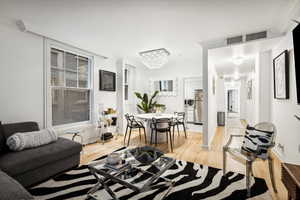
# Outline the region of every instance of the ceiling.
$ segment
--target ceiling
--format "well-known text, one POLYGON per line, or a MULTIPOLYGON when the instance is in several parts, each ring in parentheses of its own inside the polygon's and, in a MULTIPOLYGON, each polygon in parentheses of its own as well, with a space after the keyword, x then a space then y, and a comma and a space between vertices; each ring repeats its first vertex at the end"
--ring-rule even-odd
POLYGON ((228 75, 234 76, 235 72, 237 72, 240 74, 246 74, 254 71, 255 61, 256 56, 260 52, 266 51, 272 49, 278 42, 282 38, 278 37, 276 38, 261 40, 259 40, 252 42, 229 46, 209 50, 209 60, 215 68, 218 75, 228 75), (242 58, 243 62, 238 65, 233 62, 237 58, 242 58))
POLYGON ((250 33, 267 29, 273 32, 282 32, 289 19, 291 9, 296 5, 297 0, 253 0, 249 1, 233 0, 222 1, 218 0, 139 0, 50 0, 0 0, 0 23, 6 20, 10 21, 21 19, 34 31, 45 34, 59 40, 68 42, 83 48, 105 56, 127 57, 133 59, 138 59, 138 52, 152 49, 165 48, 171 52, 171 59, 178 59, 199 62, 200 57, 199 42, 232 36, 243 33, 250 33))

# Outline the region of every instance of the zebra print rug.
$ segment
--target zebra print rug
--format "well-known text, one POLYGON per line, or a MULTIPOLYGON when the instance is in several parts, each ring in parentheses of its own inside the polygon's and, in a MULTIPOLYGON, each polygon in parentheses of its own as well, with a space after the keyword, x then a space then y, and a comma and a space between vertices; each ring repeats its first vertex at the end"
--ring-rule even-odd
MULTIPOLYGON (((237 200, 247 199, 246 195, 245 176, 239 173, 229 172, 224 176, 221 169, 184 161, 180 160, 176 160, 176 163, 162 175, 175 181, 175 185, 171 191, 165 199, 168 200, 190 200, 209 199, 213 200, 222 199, 228 199, 237 200)), ((96 179, 94 177, 89 171, 86 165, 85 165, 69 171, 30 189, 29 192, 39 200, 55 200, 70 199, 74 200, 85 199, 87 198, 87 193, 91 187, 97 183, 96 179)), ((109 184, 111 189, 116 193, 120 200, 158 200, 164 194, 165 188, 158 189, 141 193, 137 193, 120 185, 111 182, 109 184)), ((253 178, 251 182, 251 198, 255 197, 255 199, 271 199, 267 186, 264 180, 259 178, 253 178)), ((98 195, 101 200, 111 200, 111 198, 103 188, 99 190, 98 195)))

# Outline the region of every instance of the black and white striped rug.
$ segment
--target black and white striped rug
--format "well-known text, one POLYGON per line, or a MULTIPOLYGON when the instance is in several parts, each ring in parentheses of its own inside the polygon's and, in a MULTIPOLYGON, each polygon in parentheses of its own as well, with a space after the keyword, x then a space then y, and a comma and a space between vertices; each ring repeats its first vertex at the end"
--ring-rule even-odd
MULTIPOLYGON (((184 161, 178 160, 173 166, 162 175, 175 181, 175 185, 165 200, 188 200, 211 199, 211 200, 226 199, 238 200, 247 199, 246 195, 245 176, 239 173, 229 172, 224 177, 221 169, 184 161)), ((46 200, 79 199, 86 199, 88 190, 97 182, 93 175, 91 175, 87 167, 88 166, 81 166, 76 169, 67 172, 37 186, 30 189, 29 192, 39 200, 48 199, 46 200)), ((142 193, 136 193, 118 184, 110 183, 110 188, 116 193, 120 200, 159 200, 166 189, 158 189, 142 193)), ((252 197, 267 199, 271 199, 271 197, 266 184, 264 180, 259 178, 253 178, 251 182, 251 191, 252 197)), ((97 193, 101 200, 111 200, 110 196, 102 189, 97 193)))

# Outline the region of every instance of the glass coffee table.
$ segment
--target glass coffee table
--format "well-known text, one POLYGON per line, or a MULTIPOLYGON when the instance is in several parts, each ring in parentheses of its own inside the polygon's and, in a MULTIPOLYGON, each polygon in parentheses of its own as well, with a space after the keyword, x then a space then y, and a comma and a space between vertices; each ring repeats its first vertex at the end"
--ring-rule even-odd
POLYGON ((97 199, 102 199, 97 193, 98 190, 104 188, 105 190, 113 199, 118 200, 118 198, 114 191, 110 188, 108 183, 111 181, 117 183, 138 193, 145 192, 151 190, 162 188, 166 188, 164 195, 162 195, 162 200, 166 197, 171 190, 174 184, 173 181, 162 176, 161 175, 167 170, 175 163, 175 159, 168 157, 162 156, 157 159, 149 164, 142 164, 132 156, 129 149, 119 152, 118 152, 123 160, 123 165, 119 168, 114 168, 108 165, 107 164, 106 158, 93 162, 88 165, 90 172, 94 175, 97 180, 97 184, 90 189, 88 193, 88 198, 97 199))

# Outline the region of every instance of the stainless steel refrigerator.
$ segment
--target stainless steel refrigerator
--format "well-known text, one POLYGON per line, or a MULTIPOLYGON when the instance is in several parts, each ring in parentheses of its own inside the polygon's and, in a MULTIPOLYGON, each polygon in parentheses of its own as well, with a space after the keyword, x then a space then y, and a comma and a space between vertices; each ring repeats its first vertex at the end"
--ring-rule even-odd
POLYGON ((199 89, 195 90, 195 95, 194 112, 194 123, 197 124, 203 124, 203 108, 204 94, 202 89, 199 89))

